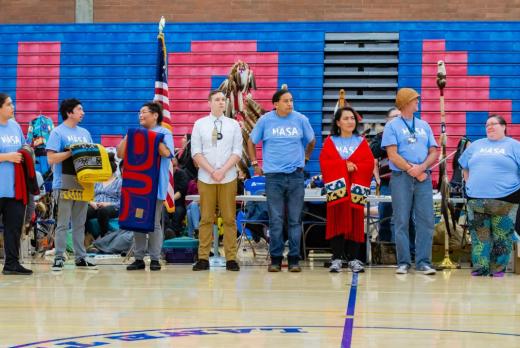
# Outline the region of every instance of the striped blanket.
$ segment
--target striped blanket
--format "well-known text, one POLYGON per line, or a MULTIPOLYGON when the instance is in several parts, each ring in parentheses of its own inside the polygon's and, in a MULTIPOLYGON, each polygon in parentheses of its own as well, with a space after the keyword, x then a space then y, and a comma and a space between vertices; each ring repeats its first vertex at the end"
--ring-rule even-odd
POLYGON ((141 232, 153 232, 159 180, 160 164, 160 157, 158 152, 158 148, 165 135, 140 128, 138 129, 129 129, 127 136, 127 141, 122 178, 123 178, 121 196, 121 203, 119 221, 120 228, 123 229, 141 232))
POLYGON ((86 183, 92 183, 108 181, 112 174, 107 151, 102 145, 86 143, 78 143, 70 146, 74 167, 78 181, 83 184, 86 183))
POLYGON ((74 165, 73 159, 74 158, 70 157, 62 162, 62 183, 60 191, 60 198, 66 200, 87 201, 92 201, 94 198, 94 184, 90 183, 81 183, 78 181, 74 165))

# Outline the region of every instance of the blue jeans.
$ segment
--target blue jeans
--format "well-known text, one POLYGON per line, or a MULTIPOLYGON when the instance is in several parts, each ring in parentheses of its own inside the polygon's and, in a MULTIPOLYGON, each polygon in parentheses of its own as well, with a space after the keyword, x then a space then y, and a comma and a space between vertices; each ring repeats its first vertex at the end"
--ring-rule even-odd
MULTIPOLYGON (((379 228, 379 240, 387 242, 395 242, 395 230, 393 221, 392 217, 393 213, 392 207, 392 203, 388 202, 383 202, 378 204, 379 217, 380 221, 379 228)), ((415 223, 413 215, 413 211, 411 211, 409 223, 409 230, 410 252, 413 258, 415 255, 415 223)), ((391 195, 391 190, 389 184, 382 184, 380 187, 380 191, 381 195, 391 195)))
POLYGON ((300 254, 300 244, 302 232, 301 227, 301 218, 304 202, 304 180, 303 171, 299 170, 291 173, 266 173, 266 189, 267 203, 269 218, 270 242, 270 251, 272 263, 280 264, 283 258, 284 243, 283 232, 284 223, 287 218, 289 246, 289 254, 288 256, 290 265, 298 263, 300 254))
POLYGON ((194 231, 199 229, 200 217, 200 210, 199 203, 194 201, 187 206, 187 228, 188 236, 193 238, 194 234, 194 231))
POLYGON ((431 265, 431 260, 432 244, 434 225, 433 196, 431 178, 431 174, 429 174, 427 179, 421 183, 412 177, 405 172, 393 171, 390 184, 391 188, 393 215, 393 220, 395 232, 397 259, 399 265, 411 265, 410 247, 409 226, 410 216, 412 213, 415 219, 416 233, 415 241, 416 249, 416 254, 415 261, 416 267, 420 267, 424 265, 431 265))

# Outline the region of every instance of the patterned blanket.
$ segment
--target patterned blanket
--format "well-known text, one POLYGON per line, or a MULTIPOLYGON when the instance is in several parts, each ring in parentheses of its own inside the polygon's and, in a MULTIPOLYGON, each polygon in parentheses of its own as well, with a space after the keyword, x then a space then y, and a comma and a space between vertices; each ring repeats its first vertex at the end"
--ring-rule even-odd
POLYGON ((165 135, 140 128, 138 129, 129 129, 127 136, 127 141, 126 150, 124 158, 124 168, 122 176, 123 180, 121 195, 121 203, 119 221, 120 228, 123 229, 141 232, 153 232, 159 180, 160 162, 160 157, 158 152, 158 148, 165 135))
POLYGON ((74 167, 78 181, 83 184, 86 183, 92 183, 108 181, 112 174, 107 151, 102 145, 86 143, 79 143, 71 145, 72 156, 74 167))
POLYGON ((73 157, 70 157, 62 162, 62 185, 60 191, 60 198, 66 200, 87 201, 92 201, 94 198, 94 184, 90 183, 80 183, 77 178, 73 160, 73 157))

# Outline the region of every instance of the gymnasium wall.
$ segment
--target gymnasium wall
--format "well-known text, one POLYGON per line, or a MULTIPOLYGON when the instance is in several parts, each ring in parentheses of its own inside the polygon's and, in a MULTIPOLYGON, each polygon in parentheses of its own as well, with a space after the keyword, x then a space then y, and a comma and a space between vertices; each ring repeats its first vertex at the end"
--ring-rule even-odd
POLYGON ((406 20, 410 21, 425 20, 468 20, 507 21, 520 19, 520 8, 518 0, 504 0, 491 2, 486 0, 466 0, 462 1, 442 0, 415 0, 411 1, 399 0, 298 0, 263 0, 259 1, 239 0, 216 1, 212 0, 0 0, 0 23, 74 23, 76 3, 81 3, 91 7, 92 16, 95 23, 149 22, 158 20, 163 15, 168 21, 183 22, 256 22, 289 21, 341 21, 364 20, 406 20))
MULTIPOLYGON (((167 23, 165 33, 169 56, 169 79, 171 106, 177 145, 181 135, 190 131, 194 120, 207 113, 206 93, 220 83, 235 60, 242 59, 249 63, 256 73, 258 89, 253 95, 267 109, 271 109, 270 96, 282 83, 286 83, 294 94, 295 108, 309 117, 318 138, 318 146, 308 167, 311 172, 319 171, 317 160, 321 142, 324 33, 341 32, 399 32, 399 87, 413 87, 422 94, 421 116, 430 122, 434 131, 438 134, 439 110, 438 92, 435 86, 436 60, 446 60, 448 75, 446 94, 449 145, 452 149, 461 135, 467 134, 474 138, 484 136, 484 120, 490 112, 499 112, 513 125, 507 129, 510 135, 519 137, 520 108, 520 22, 359 22, 199 23, 167 23)), ((0 25, 0 91, 7 92, 15 99, 17 120, 24 125, 41 112, 59 122, 57 111, 60 99, 75 97, 82 100, 86 113, 83 125, 89 129, 96 141, 113 142, 137 123, 137 112, 142 103, 152 99, 155 73, 157 24, 114 24, 0 25)))

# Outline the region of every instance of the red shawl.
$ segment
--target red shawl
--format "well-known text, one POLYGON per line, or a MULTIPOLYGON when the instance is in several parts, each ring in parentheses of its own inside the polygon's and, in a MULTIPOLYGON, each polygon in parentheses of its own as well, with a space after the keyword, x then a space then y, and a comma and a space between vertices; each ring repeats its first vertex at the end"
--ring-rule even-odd
POLYGON ((32 149, 24 147, 17 151, 22 154, 23 161, 20 163, 14 164, 15 176, 15 199, 22 201, 24 205, 27 205, 28 203, 29 194, 36 195, 40 194, 39 188, 37 182, 34 163, 33 158, 33 154, 32 149))
POLYGON ((327 193, 327 214, 326 237, 327 240, 339 235, 344 235, 345 239, 360 242, 364 242, 364 206, 366 202, 366 198, 370 192, 370 184, 373 172, 374 164, 374 158, 367 142, 365 138, 347 160, 357 165, 357 170, 348 174, 346 160, 342 159, 330 137, 325 140, 320 156, 320 164, 327 193))

